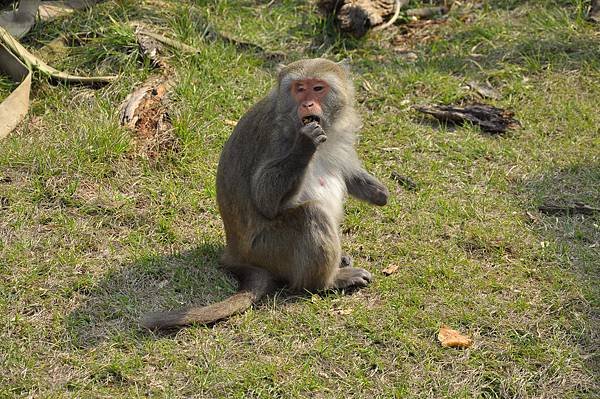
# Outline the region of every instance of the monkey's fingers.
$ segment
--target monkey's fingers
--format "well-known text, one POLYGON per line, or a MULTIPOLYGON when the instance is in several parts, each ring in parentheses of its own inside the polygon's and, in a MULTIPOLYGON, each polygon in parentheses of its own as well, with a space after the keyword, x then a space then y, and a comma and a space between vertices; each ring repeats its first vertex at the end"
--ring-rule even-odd
POLYGON ((313 121, 306 125, 302 127, 300 131, 302 136, 303 135, 311 141, 315 147, 321 144, 327 140, 327 136, 322 128, 318 123, 313 121))
POLYGON ((325 134, 321 134, 316 137, 315 142, 318 144, 320 144, 326 141, 327 140, 327 136, 325 134))

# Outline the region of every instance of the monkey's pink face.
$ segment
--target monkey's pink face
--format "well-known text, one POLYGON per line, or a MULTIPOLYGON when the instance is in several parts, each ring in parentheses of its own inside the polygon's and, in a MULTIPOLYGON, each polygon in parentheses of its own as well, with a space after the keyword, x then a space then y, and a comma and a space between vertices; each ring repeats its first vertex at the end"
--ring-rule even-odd
POLYGON ((313 121, 320 122, 323 116, 323 112, 321 104, 324 98, 327 94, 330 88, 328 84, 324 80, 318 79, 303 79, 293 81, 291 87, 291 93, 298 106, 297 111, 299 119, 305 125, 313 121))

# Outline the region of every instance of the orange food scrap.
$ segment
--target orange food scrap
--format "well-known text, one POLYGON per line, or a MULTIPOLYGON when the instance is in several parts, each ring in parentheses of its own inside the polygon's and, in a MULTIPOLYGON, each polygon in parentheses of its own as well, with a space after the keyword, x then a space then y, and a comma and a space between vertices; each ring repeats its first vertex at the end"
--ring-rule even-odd
POLYGON ((468 336, 462 335, 459 331, 452 329, 445 325, 442 325, 439 331, 438 335, 438 339, 443 347, 448 347, 467 348, 471 346, 473 342, 468 336))
POLYGON ((390 275, 394 273, 398 270, 399 266, 395 264, 391 264, 382 270, 383 274, 388 275, 390 275))

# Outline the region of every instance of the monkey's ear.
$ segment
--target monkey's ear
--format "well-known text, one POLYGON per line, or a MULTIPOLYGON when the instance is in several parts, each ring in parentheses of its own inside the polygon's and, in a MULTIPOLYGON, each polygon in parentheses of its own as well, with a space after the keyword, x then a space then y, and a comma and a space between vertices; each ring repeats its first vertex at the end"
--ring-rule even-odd
POLYGON ((351 59, 347 57, 337 63, 340 66, 348 73, 350 73, 351 67, 350 68, 351 59))

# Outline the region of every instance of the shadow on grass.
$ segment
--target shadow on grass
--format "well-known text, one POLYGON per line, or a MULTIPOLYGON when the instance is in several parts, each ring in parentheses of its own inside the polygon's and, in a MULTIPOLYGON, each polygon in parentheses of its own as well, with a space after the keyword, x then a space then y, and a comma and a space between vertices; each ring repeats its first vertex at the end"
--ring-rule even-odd
POLYGON ((574 2, 571 0, 496 0, 494 1, 486 2, 484 6, 494 9, 513 9, 526 4, 539 6, 540 7, 553 7, 568 6, 572 6, 574 2))
MULTIPOLYGON (((538 219, 531 222, 543 241, 556 244, 557 262, 574 278, 583 297, 567 301, 568 308, 563 309, 566 318, 572 319, 574 314, 582 315, 574 321, 573 335, 580 350, 581 356, 595 375, 600 375, 600 357, 596 349, 600 346, 600 230, 600 213, 585 215, 578 214, 546 215, 540 213, 538 219)), ((549 171, 543 175, 524 182, 524 193, 530 198, 532 206, 549 205, 567 206, 580 202, 595 207, 600 207, 600 163, 582 164, 577 163, 566 168, 549 171)))
POLYGON ((548 171, 542 175, 524 182, 524 189, 533 199, 535 205, 539 205, 551 203, 558 205, 567 205, 576 202, 583 202, 589 205, 599 207, 600 205, 600 164, 583 164, 577 163, 565 168, 548 171))
POLYGON ((192 305, 204 305, 224 299, 235 291, 237 284, 234 279, 219 267, 218 261, 222 251, 222 244, 207 243, 192 250, 171 255, 147 257, 129 264, 124 264, 116 270, 108 273, 101 282, 88 286, 84 284, 75 289, 87 297, 83 304, 67 317, 66 327, 69 334, 76 345, 83 347, 93 346, 102 340, 109 340, 122 335, 147 333, 137 325, 141 317, 145 312, 185 307, 192 305))
MULTIPOLYGON (((145 335, 149 332, 138 324, 146 312, 185 308, 192 306, 203 306, 220 301, 235 293, 238 284, 234 277, 219 266, 219 261, 223 248, 221 244, 208 243, 191 250, 171 255, 147 257, 124 265, 109 273, 98 283, 83 284, 73 289, 86 297, 81 306, 69 314, 66 319, 66 329, 71 341, 78 347, 84 348, 95 346, 100 342, 118 340, 120 336, 145 335)), ((274 302, 283 305, 304 300, 308 294, 300 292, 293 292, 282 286, 255 307, 260 308, 274 302)), ((334 290, 320 293, 323 296, 340 294, 334 290)), ((353 294, 358 289, 346 289, 347 294, 353 294)), ((163 335, 170 335, 176 331, 169 331, 163 335)))
MULTIPOLYGON (((420 65, 425 68, 432 68, 440 72, 465 75, 471 75, 481 73, 481 71, 494 71, 503 65, 510 64, 524 68, 530 72, 538 72, 550 67, 556 71, 568 71, 590 65, 600 68, 600 42, 592 41, 582 38, 561 38, 557 37, 552 39, 544 38, 528 38, 524 40, 519 40, 514 43, 499 44, 483 57, 479 57, 475 60, 469 54, 461 55, 450 52, 446 55, 435 56, 420 65)), ((448 40, 452 42, 467 40, 473 41, 475 32, 459 32, 448 40)))
MULTIPOLYGON (((145 257, 135 262, 123 265, 115 271, 109 273, 97 284, 82 284, 74 289, 86 297, 81 306, 69 314, 66 319, 66 329, 72 343, 81 348, 96 346, 99 342, 114 340, 119 337, 133 334, 141 336, 149 333, 138 324, 144 314, 151 311, 159 311, 184 308, 194 306, 203 306, 223 300, 236 292, 238 283, 234 277, 220 267, 219 261, 223 248, 221 244, 208 243, 191 250, 171 255, 145 257)), ((283 304, 304 300, 307 294, 292 292, 283 287, 255 306, 259 309, 274 301, 283 304)), ((336 292, 328 292, 321 295, 336 295, 336 292)), ((169 331, 163 335, 170 335, 177 331, 169 331)))

